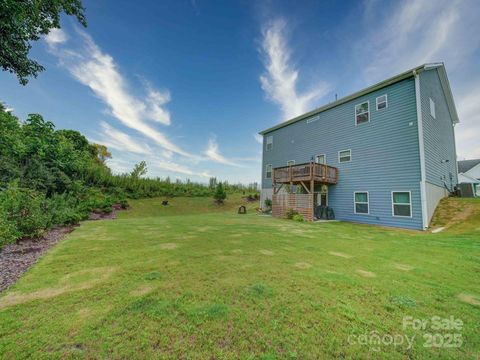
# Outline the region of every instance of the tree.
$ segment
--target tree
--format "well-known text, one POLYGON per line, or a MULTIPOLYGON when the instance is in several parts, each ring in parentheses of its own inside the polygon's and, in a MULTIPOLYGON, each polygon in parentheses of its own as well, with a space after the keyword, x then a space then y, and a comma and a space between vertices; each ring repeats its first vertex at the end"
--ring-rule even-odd
POLYGON ((105 145, 97 144, 93 144, 94 148, 95 148, 98 161, 102 164, 105 164, 105 162, 107 159, 111 159, 112 157, 111 153, 110 153, 105 145))
POLYGON ((141 162, 135 165, 133 170, 131 173, 131 177, 135 178, 139 178, 147 173, 147 166, 145 161, 141 161, 141 162))
POLYGON ((4 71, 8 71, 17 75, 20 84, 27 85, 29 77, 37 77, 38 73, 44 70, 43 66, 28 57, 31 46, 31 41, 37 41, 43 35, 47 35, 53 28, 60 28, 60 16, 62 12, 68 15, 75 16, 82 26, 87 25, 81 0, 0 0, 0 65, 4 71))
POLYGON ((223 185, 220 181, 217 185, 215 192, 213 196, 217 203, 222 204, 225 199, 226 199, 227 195, 226 193, 223 185))

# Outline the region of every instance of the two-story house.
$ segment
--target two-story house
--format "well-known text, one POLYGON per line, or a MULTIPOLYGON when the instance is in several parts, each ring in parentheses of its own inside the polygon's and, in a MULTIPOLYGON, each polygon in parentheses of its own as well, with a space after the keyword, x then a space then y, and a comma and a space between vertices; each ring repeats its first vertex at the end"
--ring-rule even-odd
POLYGON ((261 206, 267 198, 272 200, 272 212, 274 216, 284 216, 288 209, 296 209, 308 220, 314 220, 318 205, 324 205, 334 210, 335 218, 339 220, 416 229, 426 229, 440 199, 453 192, 458 180, 454 131, 454 127, 459 121, 448 79, 443 63, 422 65, 329 104, 260 132, 263 137, 263 158, 261 206))

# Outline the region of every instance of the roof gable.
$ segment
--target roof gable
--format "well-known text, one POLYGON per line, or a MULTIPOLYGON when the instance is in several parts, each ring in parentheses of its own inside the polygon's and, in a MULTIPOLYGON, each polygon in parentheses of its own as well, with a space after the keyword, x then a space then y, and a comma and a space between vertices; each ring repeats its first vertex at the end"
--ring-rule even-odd
POLYGON ((474 167, 480 164, 480 159, 474 159, 470 160, 466 160, 458 161, 458 172, 461 173, 465 173, 472 169, 474 167))
POLYGON ((455 106, 453 97, 447 76, 444 64, 442 63, 432 63, 422 65, 397 75, 345 97, 301 115, 276 125, 260 132, 259 134, 264 135, 270 132, 297 122, 311 116, 315 115, 362 96, 378 90, 403 80, 414 76, 423 71, 434 70, 435 68, 438 72, 444 93, 446 97, 448 107, 453 123, 458 123, 459 121, 458 115, 455 106))

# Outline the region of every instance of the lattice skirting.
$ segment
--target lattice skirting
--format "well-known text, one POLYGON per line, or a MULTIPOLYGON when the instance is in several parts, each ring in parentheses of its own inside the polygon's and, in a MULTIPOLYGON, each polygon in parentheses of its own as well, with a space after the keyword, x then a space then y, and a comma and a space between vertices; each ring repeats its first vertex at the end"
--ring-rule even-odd
POLYGON ((293 209, 303 216, 305 220, 312 221, 313 219, 313 194, 273 194, 272 199, 272 215, 275 217, 285 217, 286 212, 290 209, 293 209))

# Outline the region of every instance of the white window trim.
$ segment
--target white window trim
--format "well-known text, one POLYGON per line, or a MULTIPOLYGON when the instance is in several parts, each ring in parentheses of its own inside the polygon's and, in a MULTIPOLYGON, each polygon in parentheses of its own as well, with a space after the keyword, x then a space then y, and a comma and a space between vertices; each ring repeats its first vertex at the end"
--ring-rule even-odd
POLYGON ((294 166, 295 164, 295 160, 288 160, 287 162, 287 166, 294 166), (293 164, 288 164, 291 163, 293 164))
POLYGON ((315 163, 319 163, 317 161, 317 157, 322 156, 324 157, 325 163, 326 165, 327 161, 326 154, 319 154, 315 155, 315 163))
POLYGON ((266 164, 265 167, 265 178, 268 179, 272 179, 273 175, 273 168, 272 164, 266 164), (268 172, 268 170, 267 170, 270 165, 271 170, 270 171, 270 175, 271 173, 270 177, 267 176, 268 172))
POLYGON ((273 148, 273 137, 271 134, 270 136, 266 136, 265 143, 266 144, 265 147, 265 151, 271 151, 273 148), (268 146, 271 145, 271 146, 269 150, 268 146), (269 139, 271 140, 269 143, 269 139))
POLYGON ((388 96, 389 95, 385 94, 383 95, 382 95, 376 98, 376 110, 379 111, 384 110, 388 108, 388 96), (385 97, 385 104, 386 104, 385 108, 381 109, 378 108, 379 103, 379 99, 382 97, 385 97))
POLYGON ((355 105, 355 126, 358 126, 363 124, 365 124, 363 123, 359 124, 357 122, 357 116, 360 115, 367 113, 368 113, 368 121, 366 122, 365 123, 369 123, 370 121, 371 116, 370 115, 370 105, 369 100, 367 100, 355 105), (364 112, 360 114, 357 114, 357 107, 365 103, 366 103, 368 104, 368 111, 364 112))
POLYGON ((318 115, 314 115, 316 116, 313 116, 307 119, 306 122, 308 124, 316 121, 320 119, 320 116, 318 115))
POLYGON ((430 114, 435 120, 436 118, 436 105, 433 99, 431 98, 429 98, 430 114))
MULTIPOLYGON (((412 218, 413 216, 412 199, 411 195, 411 191, 410 191, 394 190, 396 191, 391 191, 391 199, 392 215, 393 217, 408 218, 412 218), (393 194, 396 193, 403 193, 409 193, 409 204, 408 204, 410 207, 410 216, 396 215, 395 216, 394 209, 394 203, 393 194)), ((397 205, 408 205, 405 203, 397 203, 397 205)))
POLYGON ((370 197, 369 196, 369 192, 367 191, 355 191, 354 194, 354 214, 363 215, 368 215, 370 214, 369 209, 370 211, 369 201, 370 197), (367 213, 358 213, 356 210, 356 205, 357 203, 360 204, 367 204, 367 206, 368 210, 367 213), (366 193, 367 195, 367 202, 357 202, 356 200, 356 194, 359 193, 366 193))
POLYGON ((344 149, 346 150, 342 150, 338 151, 338 161, 339 165, 341 163, 347 163, 352 161, 352 153, 351 149, 344 149), (340 161, 340 154, 341 152, 345 152, 348 151, 350 152, 350 160, 346 161, 340 161))

